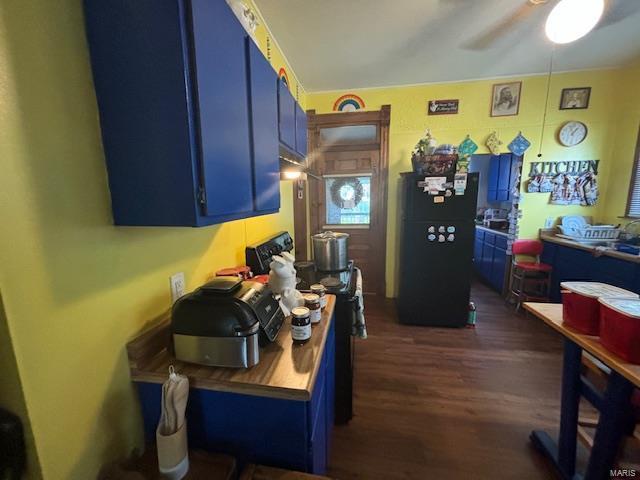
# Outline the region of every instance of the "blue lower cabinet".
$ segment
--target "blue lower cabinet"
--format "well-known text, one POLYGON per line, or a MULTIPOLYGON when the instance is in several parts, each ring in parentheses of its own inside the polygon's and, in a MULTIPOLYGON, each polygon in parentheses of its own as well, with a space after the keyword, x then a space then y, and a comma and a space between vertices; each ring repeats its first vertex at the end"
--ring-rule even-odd
POLYGON ((496 234, 479 229, 476 229, 476 233, 474 245, 474 267, 477 274, 498 292, 502 292, 504 287, 504 279, 507 266, 507 239, 505 236, 496 234))
POLYGON ((636 263, 604 256, 603 257, 594 258, 592 268, 592 276, 594 281, 599 281, 630 290, 634 290, 637 265, 636 263))
POLYGON ((475 269, 479 272, 480 271, 483 255, 482 256, 483 250, 483 242, 477 239, 474 242, 474 265, 475 269))
MULTIPOLYGON (((311 399, 307 401, 292 400, 194 388, 191 389, 186 412, 189 448, 224 453, 234 456, 241 463, 256 463, 322 475, 326 472, 331 444, 333 422, 335 382, 335 327, 333 322, 325 344, 325 349, 317 375, 311 399)), ((155 431, 160 417, 161 385, 156 383, 136 382, 142 409, 145 437, 147 443, 155 443, 155 431)))
POLYGON ((627 289, 640 294, 640 265, 634 262, 605 256, 596 257, 588 251, 547 242, 544 242, 544 249, 540 259, 545 263, 552 265, 553 269, 551 279, 550 297, 552 301, 561 302, 560 283, 567 281, 597 281, 627 289))
POLYGON ((491 275, 489 279, 490 283, 497 291, 502 292, 504 287, 504 282, 505 274, 507 263, 507 254, 505 250, 495 246, 493 254, 493 261, 492 266, 491 275))
POLYGON ((489 280, 491 276, 493 261, 494 250, 494 246, 488 243, 483 243, 483 254, 481 266, 480 271, 481 275, 487 280, 489 280))

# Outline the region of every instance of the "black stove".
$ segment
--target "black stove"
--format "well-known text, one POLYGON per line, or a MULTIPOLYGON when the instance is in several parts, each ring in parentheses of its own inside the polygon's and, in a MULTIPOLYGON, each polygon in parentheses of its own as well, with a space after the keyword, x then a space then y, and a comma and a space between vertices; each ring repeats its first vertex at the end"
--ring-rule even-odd
POLYGON ((336 424, 347 424, 353 415, 353 381, 355 350, 355 343, 353 334, 356 312, 359 307, 358 299, 355 295, 356 287, 356 275, 354 271, 354 261, 349 261, 347 270, 331 272, 317 271, 313 262, 298 262, 294 263, 299 281, 296 288, 301 291, 309 291, 311 285, 319 283, 325 286, 328 293, 336 295, 335 320, 335 342, 336 346, 335 355, 336 366, 335 371, 335 415, 334 419, 336 424))
POLYGON ((316 270, 313 262, 297 262, 293 265, 296 269, 299 281, 296 288, 301 291, 310 291, 310 286, 317 283, 324 285, 329 293, 337 295, 343 295, 354 296, 355 288, 354 261, 349 261, 347 270, 332 272, 325 272, 316 270))
MULTIPOLYGON (((359 301, 356 295, 356 275, 354 271, 354 263, 350 261, 346 270, 331 272, 324 272, 316 270, 314 262, 308 261, 294 263, 298 278, 297 289, 301 291, 310 291, 310 286, 319 283, 325 286, 328 293, 336 295, 335 314, 335 401, 334 420, 336 424, 345 424, 353 417, 353 380, 355 353, 354 326, 359 305, 359 301)), ((293 242, 288 232, 282 232, 257 244, 247 247, 246 252, 247 265, 251 267, 254 274, 268 273, 271 257, 285 251, 291 251, 293 247, 293 242)))

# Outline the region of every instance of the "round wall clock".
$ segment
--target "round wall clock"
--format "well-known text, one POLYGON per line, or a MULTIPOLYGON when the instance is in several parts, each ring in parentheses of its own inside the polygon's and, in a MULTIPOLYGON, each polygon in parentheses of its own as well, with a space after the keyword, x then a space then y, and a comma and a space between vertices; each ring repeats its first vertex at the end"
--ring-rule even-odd
POLYGON ((576 121, 568 121, 560 129, 558 136, 559 142, 566 147, 571 147, 580 144, 586 138, 588 131, 587 127, 584 123, 576 121))

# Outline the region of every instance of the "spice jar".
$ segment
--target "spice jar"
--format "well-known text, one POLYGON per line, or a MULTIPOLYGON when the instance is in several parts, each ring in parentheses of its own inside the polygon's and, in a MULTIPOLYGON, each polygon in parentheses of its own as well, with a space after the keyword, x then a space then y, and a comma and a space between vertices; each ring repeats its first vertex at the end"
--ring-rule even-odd
POLYGON ((312 324, 316 324, 320 322, 321 318, 321 310, 320 297, 317 295, 312 293, 304 295, 305 307, 309 309, 310 313, 310 320, 312 324))
POLYGON ((310 310, 305 307, 297 307, 292 309, 291 326, 291 334, 294 344, 305 344, 311 337, 311 329, 310 310))
POLYGON ((310 286, 310 288, 311 292, 319 296, 321 309, 324 310, 327 304, 326 289, 325 285, 319 284, 314 284, 310 286))

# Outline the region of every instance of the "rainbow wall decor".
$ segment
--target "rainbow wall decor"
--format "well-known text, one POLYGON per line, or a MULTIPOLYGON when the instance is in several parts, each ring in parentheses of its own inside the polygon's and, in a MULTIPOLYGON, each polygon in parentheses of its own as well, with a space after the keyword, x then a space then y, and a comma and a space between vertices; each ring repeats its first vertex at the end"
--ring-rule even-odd
POLYGON ((289 82, 288 75, 284 67, 281 67, 279 70, 278 75, 281 80, 288 86, 290 85, 289 82))
POLYGON ((338 98, 335 102, 333 106, 333 111, 353 111, 361 109, 365 107, 364 101, 358 96, 354 94, 347 94, 338 98))

